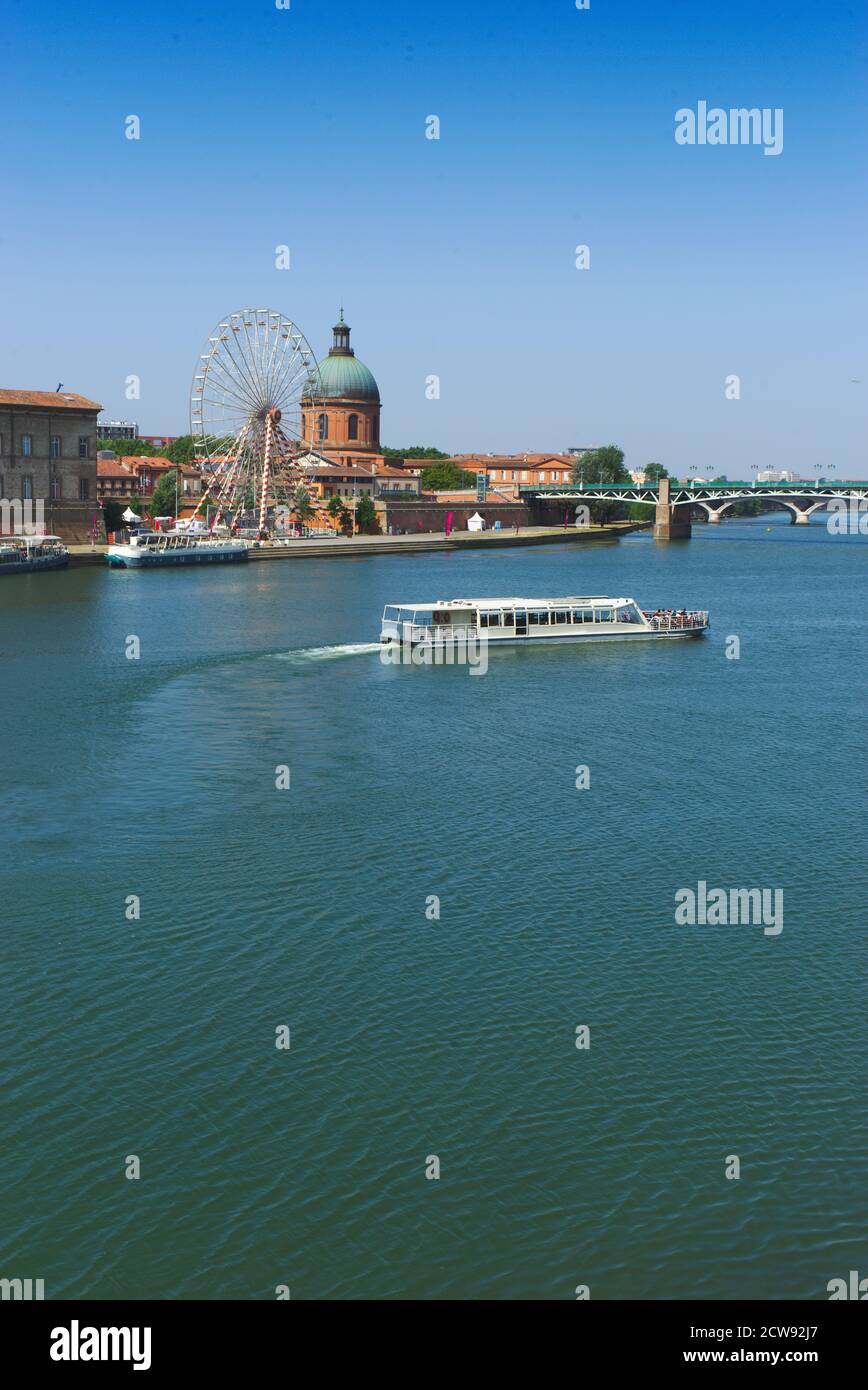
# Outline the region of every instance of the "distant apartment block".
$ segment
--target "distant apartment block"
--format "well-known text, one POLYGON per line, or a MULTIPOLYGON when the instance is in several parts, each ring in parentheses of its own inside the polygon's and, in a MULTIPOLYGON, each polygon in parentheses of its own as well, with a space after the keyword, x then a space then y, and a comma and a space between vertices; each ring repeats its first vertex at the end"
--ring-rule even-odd
POLYGON ((97 425, 99 439, 130 440, 139 438, 138 423, 118 420, 110 421, 100 420, 97 425))
POLYGON ((778 470, 770 468, 757 472, 757 481, 761 483, 791 483, 801 481, 800 475, 792 470, 778 470))

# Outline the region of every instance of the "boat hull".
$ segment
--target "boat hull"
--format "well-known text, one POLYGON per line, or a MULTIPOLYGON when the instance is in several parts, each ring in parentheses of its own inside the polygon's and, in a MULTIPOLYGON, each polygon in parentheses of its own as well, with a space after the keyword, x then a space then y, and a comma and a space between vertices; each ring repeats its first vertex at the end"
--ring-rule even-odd
POLYGON ((0 560, 0 575, 7 574, 27 573, 45 570, 55 570, 64 568, 68 566, 69 561, 68 556, 50 557, 5 561, 0 560))
MULTIPOLYGON (((658 630, 636 630, 624 632, 588 633, 580 632, 541 636, 536 634, 480 637, 475 634, 470 638, 471 642, 487 641, 489 646, 533 646, 544 647, 561 644, 590 644, 650 640, 679 640, 701 637, 708 631, 708 627, 695 627, 690 629, 658 630)), ((440 640, 422 639, 414 640, 409 644, 413 647, 432 649, 458 645, 468 639, 450 636, 440 640)), ((381 644, 401 643, 401 637, 381 636, 381 644)))
POLYGON ((107 552, 107 562, 111 568, 156 568, 186 565, 241 563, 248 561, 248 552, 246 546, 222 551, 189 550, 161 551, 154 554, 131 552, 123 548, 107 552))

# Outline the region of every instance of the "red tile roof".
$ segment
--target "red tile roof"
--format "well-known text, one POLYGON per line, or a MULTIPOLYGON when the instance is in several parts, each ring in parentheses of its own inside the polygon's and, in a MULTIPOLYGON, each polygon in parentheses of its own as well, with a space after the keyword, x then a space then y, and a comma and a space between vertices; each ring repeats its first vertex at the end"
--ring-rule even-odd
POLYGON ((57 392, 25 390, 0 389, 0 406, 16 406, 46 408, 53 411, 66 409, 75 410, 89 410, 102 411, 103 405, 81 395, 64 391, 57 392))
POLYGON ((144 456, 126 455, 112 459, 97 459, 97 477, 120 476, 132 476, 136 474, 143 468, 151 468, 158 472, 174 468, 170 460, 161 456, 144 456))

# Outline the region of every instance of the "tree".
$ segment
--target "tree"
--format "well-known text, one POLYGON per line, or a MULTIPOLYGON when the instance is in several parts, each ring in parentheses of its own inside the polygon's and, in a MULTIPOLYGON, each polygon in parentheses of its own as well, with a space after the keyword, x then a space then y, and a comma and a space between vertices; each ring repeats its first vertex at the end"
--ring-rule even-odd
POLYGON ((476 474, 460 469, 452 462, 436 464, 422 470, 421 475, 421 483, 424 491, 450 491, 476 487, 476 474))
POLYGON ((334 526, 345 534, 351 533, 352 516, 339 495, 333 495, 327 503, 325 509, 332 520, 334 526))
POLYGON ((162 452, 153 445, 141 439, 109 439, 97 437, 96 451, 111 451, 119 457, 131 455, 138 456, 158 456, 162 452))
POLYGON ((624 464, 624 451, 614 444, 589 451, 577 460, 572 470, 572 478, 574 482, 619 484, 632 482, 630 475, 624 464))
POLYGON ((116 499, 105 499, 102 504, 106 533, 121 530, 125 524, 123 518, 124 504, 116 499))
MULTIPOLYGON (((589 484, 629 484, 632 480, 624 464, 624 450, 613 444, 589 451, 576 461, 571 474, 573 482, 589 484)), ((616 502, 591 502, 589 506, 592 522, 602 524, 618 515, 624 515, 624 505, 616 502)))
POLYGON ((379 532, 379 525, 373 501, 368 494, 363 494, 358 501, 356 508, 356 530, 363 534, 375 534, 379 532))
POLYGON ((293 508, 298 518, 302 523, 308 520, 314 515, 315 509, 313 505, 309 491, 303 486, 299 485, 295 490, 293 497, 293 508))
POLYGON ((174 469, 167 472, 157 481, 150 503, 150 509, 152 516, 177 516, 177 510, 177 473, 174 469))
POLYGON ((659 482, 661 478, 666 478, 670 476, 667 469, 661 463, 651 462, 644 469, 645 478, 646 482, 653 483, 659 482))
POLYGON ((163 452, 164 456, 176 465, 188 464, 194 462, 196 457, 193 436, 188 434, 179 437, 167 446, 163 452))
POLYGON ((381 451, 386 458, 407 458, 416 459, 420 458, 449 459, 449 455, 433 447, 423 446, 413 446, 406 448, 394 448, 382 447, 381 451))

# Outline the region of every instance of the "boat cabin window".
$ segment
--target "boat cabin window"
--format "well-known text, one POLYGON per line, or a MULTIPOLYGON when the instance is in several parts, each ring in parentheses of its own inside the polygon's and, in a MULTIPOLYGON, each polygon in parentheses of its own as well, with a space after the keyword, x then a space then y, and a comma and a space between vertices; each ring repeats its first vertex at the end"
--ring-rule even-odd
POLYGON ((643 623, 642 617, 635 603, 632 603, 621 606, 617 611, 617 621, 626 623, 637 624, 643 623))
POLYGON ((492 628, 501 626, 501 614, 499 610, 479 610, 479 624, 480 628, 492 628))
POLYGON ((398 622, 399 618, 400 610, 397 606, 386 606, 384 612, 384 621, 398 622))
POLYGON ((515 617, 514 610, 503 610, 502 619, 502 624, 505 628, 507 627, 511 628, 515 626, 515 617))
POLYGON ((578 608, 572 610, 572 620, 574 624, 593 623, 593 610, 589 608, 578 608))
POLYGON ((537 609, 528 609, 528 619, 529 625, 535 626, 540 625, 549 625, 549 615, 547 610, 537 609))
POLYGON ((550 622, 556 624, 561 625, 568 624, 570 620, 570 610, 563 608, 552 610, 550 622))
POLYGON ((600 623, 608 623, 613 621, 613 610, 610 608, 598 608, 594 610, 594 621, 600 623))

